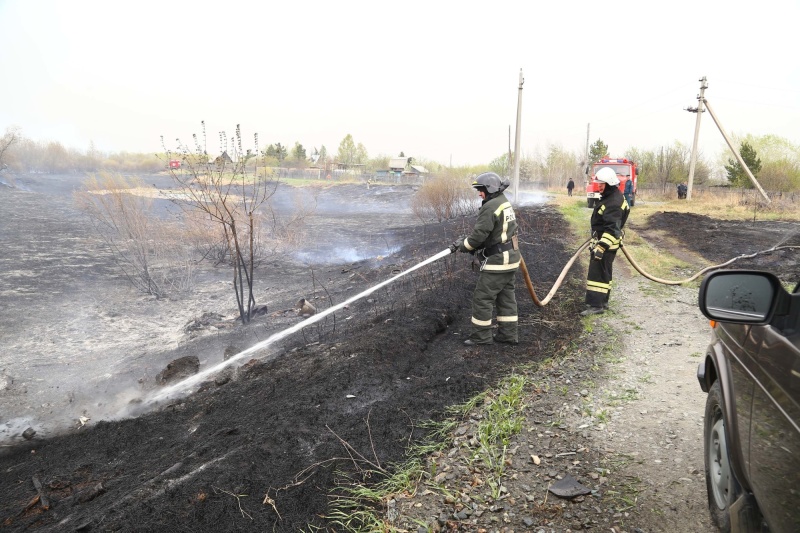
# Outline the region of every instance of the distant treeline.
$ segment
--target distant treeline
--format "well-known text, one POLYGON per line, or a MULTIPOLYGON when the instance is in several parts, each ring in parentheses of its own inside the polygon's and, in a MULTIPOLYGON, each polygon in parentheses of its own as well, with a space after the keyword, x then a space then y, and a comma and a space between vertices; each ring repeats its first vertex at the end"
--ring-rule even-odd
POLYGON ((11 143, 2 158, 2 166, 7 170, 19 173, 39 172, 44 173, 73 173, 94 172, 102 170, 129 173, 152 173, 166 169, 167 162, 165 158, 152 153, 141 153, 127 152, 105 153, 94 148, 93 143, 85 152, 72 148, 67 148, 58 141, 39 142, 20 136, 15 142, 11 143))

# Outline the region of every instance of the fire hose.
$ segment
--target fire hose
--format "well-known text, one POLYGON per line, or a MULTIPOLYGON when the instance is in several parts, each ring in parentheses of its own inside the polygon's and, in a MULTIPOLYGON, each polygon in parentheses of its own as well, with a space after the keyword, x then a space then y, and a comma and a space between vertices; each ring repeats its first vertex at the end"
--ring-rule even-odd
MULTIPOLYGON (((777 246, 750 254, 742 254, 731 259, 723 263, 706 267, 690 277, 682 280, 667 280, 653 276, 642 269, 629 253, 621 241, 620 246, 625 256, 636 271, 649 280, 666 285, 680 285, 693 281, 707 272, 716 269, 724 267, 738 260, 752 258, 762 254, 768 253, 785 249, 800 249, 800 246, 777 246)), ((589 239, 581 245, 575 253, 566 264, 553 286, 545 298, 540 301, 535 293, 524 258, 521 258, 520 267, 524 279, 529 292, 535 305, 539 307, 544 307, 552 298, 562 283, 567 273, 581 252, 591 245, 592 239, 589 239)))
POLYGON ((583 252, 591 243, 591 238, 581 245, 565 266, 550 291, 544 299, 540 301, 537 296, 533 287, 524 259, 521 256, 520 267, 527 287, 535 305, 542 307, 548 303, 554 295, 560 286, 567 273, 581 252, 583 252))

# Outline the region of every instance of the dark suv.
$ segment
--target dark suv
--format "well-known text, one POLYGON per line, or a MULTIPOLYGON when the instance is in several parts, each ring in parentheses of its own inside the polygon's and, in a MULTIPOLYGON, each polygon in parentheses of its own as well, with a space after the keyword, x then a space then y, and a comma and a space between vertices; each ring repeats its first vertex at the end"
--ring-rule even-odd
POLYGON ((704 429, 705 470, 709 507, 714 522, 723 531, 743 531, 800 532, 800 283, 789 294, 776 276, 765 272, 737 270, 721 270, 709 274, 702 283, 699 296, 699 308, 711 321, 713 334, 705 359, 698 367, 698 380, 703 391, 707 393, 704 429))

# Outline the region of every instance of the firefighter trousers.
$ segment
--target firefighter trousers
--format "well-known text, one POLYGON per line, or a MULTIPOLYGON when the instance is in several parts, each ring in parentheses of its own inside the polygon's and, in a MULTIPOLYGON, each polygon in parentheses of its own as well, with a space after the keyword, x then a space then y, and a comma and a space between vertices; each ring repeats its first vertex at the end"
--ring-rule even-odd
POLYGON ((601 260, 590 259, 588 271, 585 303, 592 307, 607 307, 611 290, 613 265, 617 250, 606 250, 601 260))
POLYGON ((492 331, 492 320, 493 310, 496 305, 498 330, 496 337, 497 342, 518 343, 518 327, 517 305, 515 295, 515 282, 516 270, 501 272, 481 272, 473 295, 472 308, 472 317, 473 331, 469 338, 479 344, 487 344, 493 342, 492 331))

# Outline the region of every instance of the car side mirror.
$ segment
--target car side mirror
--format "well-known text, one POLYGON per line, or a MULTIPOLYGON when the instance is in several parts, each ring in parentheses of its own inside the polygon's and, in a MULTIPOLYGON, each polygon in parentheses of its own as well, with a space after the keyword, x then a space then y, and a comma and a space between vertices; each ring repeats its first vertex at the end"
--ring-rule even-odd
POLYGON ((783 289, 777 277, 767 272, 736 270, 718 270, 706 276, 701 285, 699 295, 699 306, 701 311, 707 318, 723 322, 757 325, 769 324, 776 309, 780 293, 783 289))

